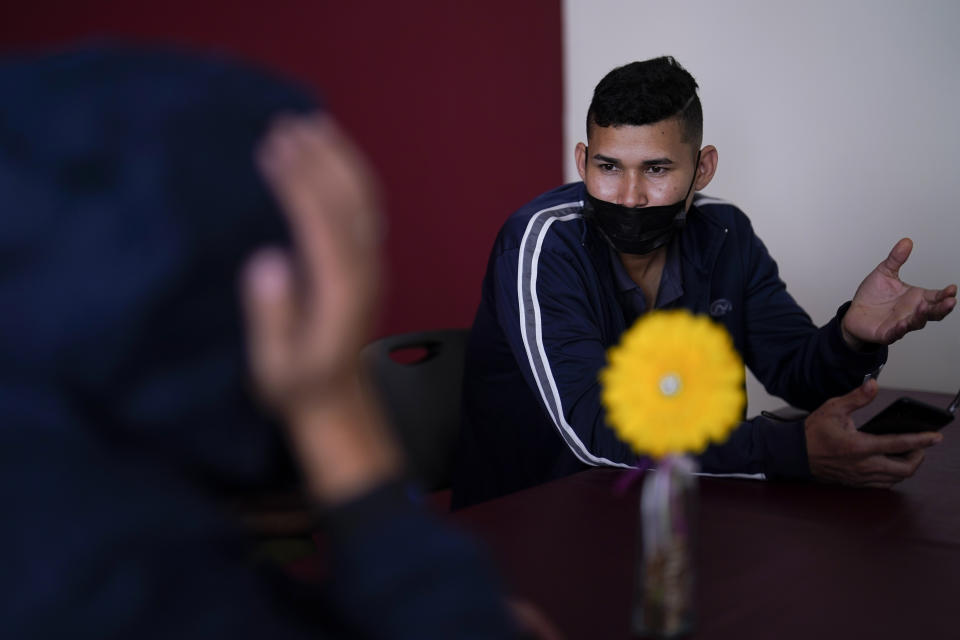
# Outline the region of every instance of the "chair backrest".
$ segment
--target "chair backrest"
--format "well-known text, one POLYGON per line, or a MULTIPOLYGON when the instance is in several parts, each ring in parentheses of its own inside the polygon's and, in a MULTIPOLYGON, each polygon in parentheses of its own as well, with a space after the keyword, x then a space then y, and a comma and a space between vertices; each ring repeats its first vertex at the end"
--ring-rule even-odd
POLYGON ((387 414, 394 425, 407 454, 412 474, 430 491, 449 488, 460 418, 461 388, 468 329, 445 329, 386 336, 364 347, 362 356, 371 373, 387 414), (420 356, 408 362, 396 361, 392 355, 402 351, 420 356))

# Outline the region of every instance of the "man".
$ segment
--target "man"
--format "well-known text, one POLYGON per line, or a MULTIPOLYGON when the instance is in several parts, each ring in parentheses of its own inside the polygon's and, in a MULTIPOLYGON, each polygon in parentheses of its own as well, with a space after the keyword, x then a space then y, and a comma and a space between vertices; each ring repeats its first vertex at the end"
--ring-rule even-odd
POLYGON ((468 348, 464 387, 459 473, 453 503, 462 506, 593 466, 632 467, 637 458, 605 423, 596 374, 605 365, 605 352, 639 316, 653 309, 683 308, 712 316, 728 329, 745 362, 770 392, 813 412, 804 421, 778 422, 759 417, 742 423, 725 444, 710 446, 699 458, 704 472, 764 474, 773 478, 816 478, 854 485, 889 486, 912 474, 923 459, 922 449, 940 441, 937 433, 877 437, 855 432, 848 414, 872 400, 877 384, 871 381, 886 360, 886 346, 930 320, 941 320, 956 304, 955 285, 934 292, 901 283, 897 272, 910 253, 910 240, 902 239, 829 323, 818 329, 788 293, 774 263, 743 213, 728 203, 696 193, 710 183, 719 162, 716 147, 701 146, 702 112, 693 77, 672 58, 664 57, 614 68, 597 86, 587 116, 588 144, 578 143, 574 152, 582 182, 562 186, 540 196, 508 218, 493 247, 468 348))
POLYGON ((409 499, 401 457, 368 391, 358 360, 376 299, 378 254, 373 180, 353 145, 301 90, 261 73, 214 58, 106 48, 0 62, 0 189, 4 211, 0 234, 0 487, 5 525, 0 530, 0 623, 5 637, 219 637, 504 638, 516 634, 484 560, 472 543, 442 526, 409 499), (301 486, 290 462, 289 441, 327 545, 328 572, 322 585, 304 584, 251 562, 251 538, 230 508, 236 498, 264 488, 301 486), (287 426, 285 434, 257 405, 258 399, 287 426))

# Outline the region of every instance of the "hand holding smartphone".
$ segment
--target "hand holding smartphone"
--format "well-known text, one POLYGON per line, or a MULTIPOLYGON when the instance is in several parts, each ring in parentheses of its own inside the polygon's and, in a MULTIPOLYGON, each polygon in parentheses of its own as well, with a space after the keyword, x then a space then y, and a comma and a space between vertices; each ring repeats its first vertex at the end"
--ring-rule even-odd
POLYGON ((960 404, 960 391, 949 406, 945 409, 906 397, 901 397, 888 406, 861 427, 859 431, 877 435, 909 433, 917 433, 938 430, 952 421, 960 404))

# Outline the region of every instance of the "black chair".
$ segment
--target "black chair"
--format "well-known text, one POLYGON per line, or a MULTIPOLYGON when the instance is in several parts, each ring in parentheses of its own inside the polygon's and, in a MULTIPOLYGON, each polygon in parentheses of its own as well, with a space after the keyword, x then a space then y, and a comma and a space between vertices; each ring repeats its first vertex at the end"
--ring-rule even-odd
POLYGON ((407 454, 411 473, 428 492, 449 489, 460 418, 461 386, 468 329, 445 329, 394 335, 382 338, 366 346, 362 353, 363 362, 368 366, 388 417, 393 424, 407 454))

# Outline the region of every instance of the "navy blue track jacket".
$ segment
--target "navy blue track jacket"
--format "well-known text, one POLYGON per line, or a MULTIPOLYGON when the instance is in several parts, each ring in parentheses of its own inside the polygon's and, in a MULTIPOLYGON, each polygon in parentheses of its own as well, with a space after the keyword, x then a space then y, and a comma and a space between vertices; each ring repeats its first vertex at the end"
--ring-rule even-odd
MULTIPOLYGON (((453 504, 463 506, 594 466, 634 466, 636 457, 605 423, 597 374, 606 362, 606 349, 616 344, 632 318, 619 302, 608 247, 592 224, 582 218, 585 185, 578 181, 544 193, 512 215, 503 226, 491 253, 468 348, 463 395, 463 418, 453 504)), ((801 408, 813 409, 829 398, 849 392, 886 360, 886 348, 867 353, 854 353, 842 339, 839 322, 845 307, 825 327, 817 328, 786 290, 775 263, 741 211, 729 203, 697 194, 683 230, 678 236, 683 294, 668 306, 711 315, 728 329, 745 363, 770 392, 801 408)), ((808 477, 809 471, 802 422, 783 423, 757 418, 744 422, 724 444, 711 446, 699 458, 704 472, 764 474, 773 477, 808 477)))

